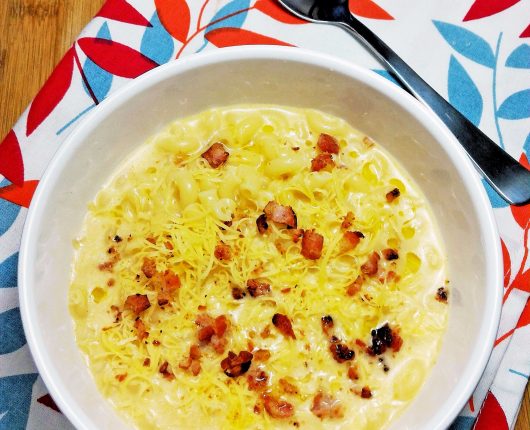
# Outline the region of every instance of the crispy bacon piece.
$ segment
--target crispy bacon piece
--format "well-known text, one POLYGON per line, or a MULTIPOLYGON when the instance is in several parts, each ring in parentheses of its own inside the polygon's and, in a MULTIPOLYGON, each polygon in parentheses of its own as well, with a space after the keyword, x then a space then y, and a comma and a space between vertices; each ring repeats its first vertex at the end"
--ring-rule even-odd
POLYGON ((232 291, 232 296, 235 300, 239 300, 243 299, 246 295, 245 291, 242 289, 238 287, 233 287, 231 293, 232 291))
POLYGON ((202 342, 209 342, 215 333, 213 326, 209 325, 208 326, 200 328, 197 335, 198 336, 198 340, 202 342))
POLYGON ((170 380, 174 379, 174 375, 173 374, 169 368, 169 363, 166 361, 165 360, 161 366, 160 365, 159 371, 166 379, 170 380))
POLYGON ((351 366, 350 368, 349 366, 348 372, 347 374, 349 379, 354 380, 354 381, 359 379, 359 377, 356 366, 351 366))
POLYGON ((323 236, 315 232, 314 228, 313 230, 305 230, 302 240, 302 246, 301 253, 305 258, 313 260, 320 258, 322 252, 324 240, 323 236))
POLYGON ((353 212, 349 211, 344 218, 344 219, 341 224, 341 228, 345 230, 349 228, 352 224, 354 219, 355 219, 353 212))
POLYGON ((214 254, 217 259, 223 261, 230 260, 231 258, 231 250, 230 246, 222 243, 220 243, 215 247, 214 254))
POLYGON ((286 337, 289 337, 293 339, 296 339, 295 333, 294 333, 290 319, 285 315, 277 313, 273 315, 272 321, 273 325, 286 337))
POLYGON ((271 333, 270 326, 268 323, 264 328, 260 334, 260 337, 265 339, 266 338, 270 337, 271 333))
POLYGON ((443 303, 447 303, 448 299, 448 291, 444 288, 446 287, 441 287, 437 289, 436 296, 436 300, 443 303))
POLYGON ((400 276, 395 272, 393 271, 389 271, 386 276, 385 279, 386 282, 397 282, 400 280, 400 276))
POLYGON ((127 377, 127 373, 123 373, 125 374, 119 374, 114 377, 120 382, 123 382, 126 378, 127 377))
POLYGON ((201 155, 202 158, 206 159, 206 160, 212 168, 217 168, 224 164, 227 160, 230 154, 226 150, 223 144, 219 142, 215 142, 217 143, 212 144, 209 149, 202 154, 201 155))
POLYGON ((211 344, 215 351, 219 354, 223 354, 225 350, 226 346, 228 342, 226 338, 226 337, 215 335, 213 335, 210 340, 211 344))
POLYGON ((390 203, 392 202, 400 196, 400 191, 398 188, 394 188, 386 194, 386 199, 388 203, 390 203))
POLYGON ((318 154, 315 158, 311 160, 311 171, 313 172, 317 172, 326 169, 330 170, 331 169, 335 166, 335 162, 334 162, 331 154, 327 153, 320 153, 322 154, 318 154))
POLYGON ((214 321, 214 326, 215 334, 218 336, 223 336, 229 327, 230 326, 230 322, 226 316, 225 315, 221 315, 217 317, 216 317, 214 321))
POLYGON ((316 416, 321 419, 326 418, 342 418, 344 414, 343 408, 341 404, 338 400, 327 394, 321 393, 323 392, 318 392, 313 399, 311 408, 311 412, 316 416))
POLYGON ((380 259, 380 255, 376 252, 372 252, 369 256, 367 260, 361 267, 361 272, 366 275, 371 277, 375 275, 378 271, 378 263, 380 259))
POLYGON ((147 238, 146 236, 146 240, 150 243, 152 244, 156 244, 157 240, 157 237, 152 236, 148 236, 147 238))
POLYGON ((137 336, 140 341, 141 341, 148 337, 149 336, 149 332, 147 332, 146 327, 143 321, 139 318, 137 318, 134 324, 134 326, 137 331, 137 336))
POLYGON ((252 297, 256 297, 270 294, 271 291, 270 284, 259 280, 260 279, 249 279, 247 282, 247 288, 249 293, 252 297))
POLYGON ((343 235, 343 239, 341 249, 342 252, 347 252, 354 249, 357 246, 361 239, 365 237, 363 233, 359 231, 346 231, 343 235))
POLYGON ((194 344, 190 346, 189 354, 187 358, 183 360, 179 363, 179 368, 186 370, 190 370, 193 376, 197 376, 201 370, 200 359, 202 354, 201 353, 199 346, 194 344))
POLYGON ((361 397, 365 399, 371 398, 372 397, 372 393, 369 387, 367 386, 366 386, 362 388, 361 393, 361 397))
POLYGON ((398 259, 399 257, 398 251, 396 249, 388 248, 387 249, 383 249, 381 252, 384 258, 389 261, 398 259))
POLYGON ((317 145, 320 150, 325 153, 338 154, 340 149, 336 138, 328 134, 321 133, 318 139, 317 145))
POLYGON ((169 250, 173 250, 174 248, 173 244, 169 241, 166 241, 164 244, 165 248, 169 250))
POLYGON ((330 315, 326 315, 321 318, 321 323, 323 331, 325 335, 331 337, 334 325, 333 319, 330 315))
POLYGON ((253 354, 247 351, 240 351, 238 355, 231 351, 230 350, 227 357, 221 361, 221 367, 226 375, 230 377, 236 377, 246 373, 249 369, 253 358, 253 354))
POLYGON ((305 230, 301 229, 296 228, 296 229, 289 230, 288 233, 291 236, 294 243, 298 243, 299 239, 303 237, 304 231, 305 230))
POLYGON ((207 314, 199 314, 195 320, 196 324, 200 327, 197 334, 199 341, 211 344, 215 351, 221 354, 223 353, 227 343, 227 340, 223 337, 230 326, 230 322, 225 315, 221 315, 215 318, 215 319, 207 314))
POLYGON ((399 335, 399 331, 395 329, 391 329, 388 323, 379 328, 375 329, 371 331, 372 345, 367 348, 367 350, 370 355, 379 355, 384 353, 387 349, 387 348, 391 348, 394 352, 398 352, 401 349, 403 342, 402 338, 399 335))
POLYGON ((288 418, 294 415, 294 409, 293 405, 286 401, 281 399, 278 399, 270 395, 266 394, 263 395, 264 407, 267 413, 273 418, 281 419, 288 418))
POLYGON ((144 258, 143 263, 141 269, 144 274, 147 278, 151 278, 155 275, 156 271, 156 264, 155 260, 148 258, 144 258))
POLYGON ((115 284, 115 279, 111 278, 107 281, 107 286, 110 287, 114 286, 115 284))
POLYGON ((269 351, 265 349, 259 349, 253 353, 254 357, 254 360, 261 362, 267 361, 270 357, 271 355, 269 351))
POLYGON ((330 350, 334 359, 339 363, 342 363, 346 361, 353 360, 355 356, 355 352, 346 345, 342 343, 332 343, 330 346, 330 350))
POLYGON ((353 296, 355 295, 361 290, 364 279, 361 275, 359 275, 354 282, 347 286, 346 294, 349 296, 353 296))
POLYGON ((137 294, 131 295, 127 297, 123 308, 130 310, 137 315, 150 307, 151 305, 147 295, 143 295, 138 293, 137 294))
POLYGON ((293 384, 288 381, 284 378, 279 378, 278 382, 282 391, 288 394, 298 394, 298 388, 293 384))
POLYGON ((267 220, 271 220, 278 223, 287 225, 287 227, 293 228, 297 228, 297 218, 295 213, 290 206, 285 206, 281 205, 274 201, 269 201, 267 205, 265 206, 264 211, 267 220))
POLYGON ((264 390, 267 386, 268 380, 268 376, 266 372, 261 369, 256 368, 249 372, 247 376, 247 380, 250 391, 260 391, 264 390))
POLYGON ((201 366, 199 361, 197 360, 192 360, 191 367, 190 365, 190 370, 193 376, 197 376, 200 372, 201 370, 201 366))
POLYGON ((263 213, 256 219, 256 223, 258 231, 260 234, 264 234, 267 230, 268 229, 267 216, 263 213))
POLYGON ((143 364, 144 367, 149 367, 151 362, 150 358, 148 357, 144 359, 143 364))

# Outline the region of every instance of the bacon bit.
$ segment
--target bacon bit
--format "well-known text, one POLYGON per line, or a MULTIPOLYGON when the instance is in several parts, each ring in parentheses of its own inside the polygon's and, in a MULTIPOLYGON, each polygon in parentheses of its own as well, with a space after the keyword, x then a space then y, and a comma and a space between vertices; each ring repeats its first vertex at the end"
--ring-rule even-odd
POLYGON ((161 366, 160 365, 159 371, 166 379, 170 380, 174 379, 174 377, 173 373, 169 370, 168 371, 169 363, 166 361, 165 360, 161 366))
POLYGON ((264 339, 270 337, 271 333, 270 329, 270 325, 267 324, 260 334, 260 337, 264 339))
POLYGON ((259 280, 260 279, 249 279, 247 282, 247 288, 249 293, 252 297, 256 297, 270 294, 271 290, 270 288, 270 284, 267 283, 259 280))
POLYGON ((332 343, 330 346, 330 350, 334 359, 339 363, 342 363, 354 359, 355 353, 353 350, 349 349, 347 345, 340 343, 332 343))
POLYGON ((200 359, 202 354, 198 345, 195 344, 190 346, 189 355, 188 357, 179 363, 179 368, 186 370, 190 370, 193 375, 195 376, 199 374, 201 370, 200 359))
POLYGON ((157 301, 159 306, 163 306, 169 303, 170 300, 172 300, 172 293, 176 290, 181 287, 180 279, 178 275, 169 270, 166 270, 163 275, 157 272, 152 278, 152 284, 156 289, 161 290, 158 292, 157 301))
POLYGON ((354 249, 357 246, 361 239, 365 237, 362 232, 357 231, 351 232, 353 231, 347 231, 343 233, 343 238, 341 246, 341 251, 343 252, 347 252, 354 249))
POLYGON ((255 346, 252 340, 247 340, 247 347, 250 352, 253 352, 255 348, 255 346))
POLYGON ((193 376, 197 376, 200 372, 201 371, 201 367, 200 362, 196 360, 192 360, 191 366, 190 369, 193 376))
POLYGON ((446 287, 441 287, 437 289, 436 296, 435 295, 436 300, 442 303, 447 303, 448 301, 448 291, 444 288, 446 287))
POLYGON ((290 292, 291 290, 291 288, 283 288, 285 289, 281 289, 280 291, 282 294, 286 294, 290 292))
POLYGON ((344 416, 344 412, 342 406, 338 400, 327 394, 320 392, 314 396, 311 408, 311 412, 316 416, 321 419, 326 418, 341 418, 344 416))
POLYGON ((351 297, 355 295, 361 290, 364 279, 363 277, 359 275, 354 282, 349 285, 348 286, 346 292, 347 295, 351 297))
POLYGON ((330 315, 326 315, 321 318, 321 323, 322 329, 325 335, 327 336, 331 336, 334 325, 333 319, 330 315))
POLYGON ((361 397, 365 399, 371 398, 372 397, 372 393, 369 387, 367 386, 366 386, 362 388, 361 393, 361 397))
POLYGON ((273 315, 272 321, 273 325, 286 337, 291 337, 292 339, 296 339, 296 337, 292 327, 292 324, 290 320, 287 316, 282 314, 277 313, 273 315))
POLYGON ((297 217, 291 206, 285 206, 281 205, 274 201, 269 201, 265 207, 264 212, 266 216, 266 219, 271 220, 277 223, 284 224, 291 228, 297 228, 297 217))
POLYGON ((156 262, 152 259, 148 258, 144 258, 141 270, 147 278, 151 278, 155 275, 156 271, 156 262))
POLYGON ((324 240, 323 236, 315 232, 314 228, 313 230, 305 230, 302 240, 302 245, 301 254, 306 258, 311 260, 315 260, 320 258, 322 251, 324 240))
POLYGON ((324 169, 331 170, 335 165, 331 154, 327 153, 320 153, 322 154, 318 154, 315 158, 311 160, 311 171, 313 172, 317 172, 324 169))
POLYGON ((253 356, 253 354, 247 351, 240 351, 238 355, 231 351, 230 350, 227 357, 221 361, 221 367, 226 375, 230 377, 236 377, 241 375, 245 373, 249 370, 253 356))
POLYGON ((264 405, 265 409, 269 415, 273 418, 281 419, 288 418, 294 415, 294 409, 293 405, 286 401, 281 399, 277 399, 271 395, 263 394, 264 405))
POLYGON ((124 309, 130 310, 137 315, 150 307, 151 305, 147 295, 142 295, 138 293, 137 294, 131 295, 127 297, 124 305, 124 309))
POLYGON ((327 153, 338 154, 340 149, 336 138, 328 134, 321 133, 318 139, 317 146, 322 152, 327 153))
POLYGON ((157 237, 152 236, 148 236, 147 238, 146 236, 146 240, 150 243, 152 244, 156 244, 157 240, 157 237))
POLYGON ((203 327, 214 325, 213 324, 214 319, 209 315, 205 313, 200 313, 202 314, 198 314, 195 320, 195 322, 198 326, 203 327))
POLYGON ((115 315, 115 320, 114 322, 116 323, 122 320, 122 313, 119 308, 118 306, 112 305, 111 305, 110 309, 115 315))
POLYGON ((158 346, 162 344, 161 343, 160 341, 155 339, 155 341, 154 339, 152 343, 154 346, 158 346))
POLYGON ((356 339, 355 342, 356 345, 363 349, 367 348, 366 347, 366 343, 359 339, 356 339))
POLYGON ((205 305, 199 305, 198 308, 199 311, 205 311, 207 308, 207 306, 205 305))
POLYGON ((293 229, 288 231, 288 234, 291 235, 292 239, 294 243, 298 243, 299 240, 303 237, 304 231, 305 230, 301 229, 296 228, 298 229, 293 229))
POLYGON ((244 290, 238 287, 233 287, 232 290, 232 296, 235 300, 239 300, 243 299, 246 295, 246 294, 244 290))
POLYGON ((291 149, 294 151, 299 151, 300 149, 300 147, 292 147, 291 149))
POLYGON ((380 255, 376 252, 372 252, 369 256, 367 261, 361 266, 361 269, 362 273, 368 276, 374 276, 378 271, 378 263, 380 259, 380 255))
POLYGON ((282 391, 288 394, 298 394, 298 388, 293 384, 288 381, 284 378, 280 378, 278 382, 282 391))
POLYGON ((389 261, 398 259, 399 257, 398 251, 396 249, 388 248, 386 249, 384 249, 381 251, 384 258, 389 261))
POLYGON ((231 247, 225 244, 221 243, 215 247, 214 255, 217 259, 223 261, 232 259, 231 258, 231 247))
POLYGON ((107 281, 107 286, 110 287, 114 286, 115 284, 115 279, 111 278, 107 281))
POLYGON ((388 203, 390 203, 400 196, 400 191, 398 188, 394 188, 386 194, 386 199, 388 203))
POLYGON ((98 266, 98 269, 101 271, 105 271, 112 272, 114 265, 116 262, 112 260, 102 263, 101 262, 98 266))
POLYGON ((215 142, 217 143, 212 144, 208 150, 201 154, 201 157, 205 159, 209 164, 213 168, 217 168, 224 164, 227 160, 230 154, 226 150, 223 144, 219 142, 215 142))
POLYGON ((165 287, 164 285, 163 289, 168 292, 172 292, 179 288, 180 288, 181 284, 180 279, 178 275, 167 269, 164 273, 165 287))
POLYGON ((392 330, 392 342, 390 346, 392 348, 393 352, 399 352, 403 344, 403 340, 399 335, 398 330, 392 330))
POLYGON ((169 250, 173 250, 174 248, 173 244, 169 241, 166 241, 164 244, 165 248, 169 250))
POLYGON ((256 220, 256 223, 258 231, 260 234, 264 234, 267 230, 268 228, 267 217, 265 214, 261 214, 256 220))
POLYGON ((397 352, 402 348, 403 341, 399 334, 398 330, 391 329, 388 323, 379 328, 375 329, 371 331, 372 341, 372 345, 367 348, 367 352, 371 355, 379 355, 384 353, 387 348, 392 348, 393 352, 397 352))
POLYGON ((400 276, 395 272, 393 271, 389 271, 386 276, 386 282, 393 282, 393 281, 397 282, 400 280, 400 276))
POLYGON ((353 212, 349 211, 344 218, 344 219, 341 224, 341 228, 345 230, 349 228, 352 224, 355 219, 353 212))
POLYGON ((123 373, 125 374, 120 374, 115 376, 115 377, 119 382, 123 382, 126 378, 127 377, 127 373, 123 373))
POLYGON ((350 368, 349 366, 348 372, 347 374, 349 379, 354 380, 354 381, 359 379, 359 376, 357 370, 355 366, 351 366, 350 368))
POLYGON ((226 346, 228 342, 226 338, 225 337, 221 337, 217 335, 213 335, 211 339, 211 344, 215 351, 219 354, 223 354, 225 350, 226 346))
POLYGON ((150 362, 151 362, 149 357, 148 357, 146 358, 145 358, 143 362, 143 366, 146 367, 150 366, 150 362))
POLYGON ((134 326, 137 331, 137 336, 140 341, 142 341, 143 340, 149 336, 149 332, 146 331, 146 327, 142 320, 139 318, 137 318, 134 324, 134 326))
POLYGON ((268 361, 271 355, 269 351, 265 349, 259 349, 255 352, 254 353, 254 360, 261 362, 268 361))
POLYGON ((214 334, 215 334, 215 329, 211 326, 207 326, 202 328, 198 331, 198 340, 202 342, 209 342, 214 334))
POLYGON ((266 372, 260 369, 254 369, 248 374, 247 379, 249 390, 254 391, 260 391, 264 390, 267 386, 268 376, 266 372))
POLYGON ((214 326, 215 334, 218 336, 223 336, 230 325, 230 321, 228 319, 225 315, 221 315, 217 317, 216 317, 214 321, 214 326))
POLYGON ((157 304, 161 307, 166 305, 169 303, 170 299, 171 298, 169 294, 164 292, 159 292, 157 296, 157 304))

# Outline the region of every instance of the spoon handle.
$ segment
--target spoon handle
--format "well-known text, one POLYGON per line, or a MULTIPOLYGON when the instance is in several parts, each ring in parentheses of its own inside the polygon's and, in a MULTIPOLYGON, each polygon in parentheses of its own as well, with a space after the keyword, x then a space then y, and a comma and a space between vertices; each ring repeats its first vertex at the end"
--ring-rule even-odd
POLYGON ((387 45, 361 22, 349 14, 348 18, 339 24, 350 32, 392 71, 394 75, 406 89, 430 108, 445 124, 457 138, 477 168, 489 183, 509 204, 522 205, 530 202, 530 172, 490 139, 433 89, 387 45))

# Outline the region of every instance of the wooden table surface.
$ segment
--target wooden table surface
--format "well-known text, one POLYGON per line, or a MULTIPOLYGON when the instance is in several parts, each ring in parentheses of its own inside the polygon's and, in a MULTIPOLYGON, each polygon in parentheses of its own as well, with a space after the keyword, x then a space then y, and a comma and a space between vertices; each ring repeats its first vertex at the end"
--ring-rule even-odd
MULTIPOLYGON (((0 141, 4 137, 37 92, 77 35, 101 7, 105 0, 0 0, 0 98, 2 107, 0 121, 0 141)), ((519 418, 515 430, 530 430, 530 387, 528 385, 519 418)))

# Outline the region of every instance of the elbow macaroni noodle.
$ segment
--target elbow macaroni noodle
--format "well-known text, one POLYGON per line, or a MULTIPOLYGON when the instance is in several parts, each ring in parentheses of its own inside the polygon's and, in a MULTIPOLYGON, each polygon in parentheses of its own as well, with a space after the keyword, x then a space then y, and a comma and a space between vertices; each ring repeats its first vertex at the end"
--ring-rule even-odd
POLYGON ((448 306, 435 300, 436 289, 446 284, 446 257, 426 200, 406 172, 384 151, 344 121, 319 111, 270 106, 246 105, 212 109, 175 122, 151 139, 119 169, 90 205, 80 236, 75 242, 76 250, 69 300, 78 344, 86 357, 99 389, 127 419, 141 429, 268 429, 277 428, 380 429, 393 420, 417 394, 436 359, 447 322, 448 306), (281 420, 253 411, 259 394, 248 389, 246 375, 229 379, 219 366, 228 351, 248 350, 248 340, 271 353, 270 359, 259 366, 267 372, 272 393, 294 405, 295 416, 281 420), (267 235, 258 234, 255 221, 269 200, 293 207, 300 228, 314 229, 325 237, 322 255, 318 260, 305 259, 285 228, 270 221, 267 235), (201 305, 211 316, 226 314, 232 323, 224 356, 207 347, 203 349, 200 374, 193 376, 177 367, 197 338, 195 320, 201 305), (180 276, 181 286, 171 307, 161 310, 140 268, 145 257, 155 260, 158 272, 169 269, 180 276), (360 274, 360 267, 371 252, 386 248, 399 249, 399 259, 392 262, 381 259, 379 267, 396 270, 400 278, 392 282, 367 277, 361 290, 351 298, 345 290, 360 274), (371 330, 386 323, 398 328, 404 344, 399 352, 382 354, 384 364, 355 345, 356 338, 369 345, 371 330), (335 334, 355 350, 358 381, 347 378, 348 364, 333 360, 319 320, 328 313, 333 317, 335 334), (127 295, 146 294, 152 305, 141 314, 150 336, 139 342, 132 316, 126 311, 117 323, 111 305, 122 308, 127 295), (311 172, 311 159, 317 155, 316 142, 322 131, 336 137, 341 151, 334 158, 337 166, 330 171, 311 172), (344 418, 318 419, 310 410, 313 397, 319 390, 331 394, 343 404, 344 418), (230 292, 233 286, 244 288, 248 278, 264 278, 271 284, 272 295, 234 300, 230 292), (361 231, 365 236, 353 251, 341 251, 341 223, 348 210, 356 215, 351 230, 361 231), (222 141, 230 154, 226 164, 214 170, 201 155, 212 143, 222 141), (290 317, 297 340, 286 340, 270 323, 276 312, 290 317), (232 259, 219 261, 212 252, 220 240, 231 247, 232 259), (111 272, 98 270, 98 265, 109 260, 108 248, 113 246, 120 255, 111 272), (278 379, 285 378, 298 387, 298 395, 284 394, 278 387, 278 379), (165 380, 158 369, 166 360, 176 379, 165 380), (392 203, 386 202, 385 194, 397 186, 402 195, 392 203), (354 393, 369 385, 373 397, 367 400, 354 393), (259 336, 266 326, 271 327, 271 338, 259 336))

